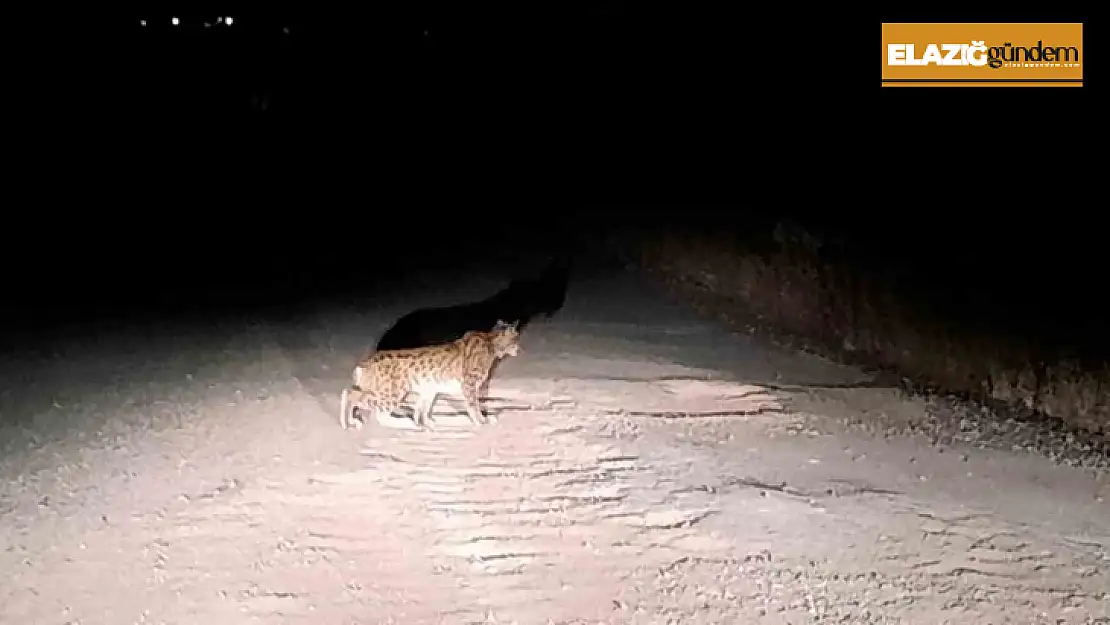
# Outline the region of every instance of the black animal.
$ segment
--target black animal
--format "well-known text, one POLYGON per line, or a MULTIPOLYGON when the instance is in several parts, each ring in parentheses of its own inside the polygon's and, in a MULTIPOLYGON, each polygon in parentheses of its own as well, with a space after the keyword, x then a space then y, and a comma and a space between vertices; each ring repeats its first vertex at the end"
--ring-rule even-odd
POLYGON ((565 259, 555 259, 536 277, 523 280, 514 280, 505 288, 485 300, 452 306, 418 309, 403 316, 382 335, 376 347, 377 351, 421 347, 441 344, 456 340, 471 330, 490 331, 500 319, 510 323, 517 322, 519 330, 523 330, 533 318, 539 315, 549 318, 561 309, 564 304, 571 263, 565 259))

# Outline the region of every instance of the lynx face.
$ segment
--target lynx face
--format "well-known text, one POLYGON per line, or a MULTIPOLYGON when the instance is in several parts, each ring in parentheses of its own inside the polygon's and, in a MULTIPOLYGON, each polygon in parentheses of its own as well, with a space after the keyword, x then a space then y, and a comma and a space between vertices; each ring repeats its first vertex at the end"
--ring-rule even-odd
POLYGON ((519 340, 518 321, 511 324, 499 320, 490 333, 488 333, 496 357, 499 358, 510 356, 517 356, 519 353, 519 340))

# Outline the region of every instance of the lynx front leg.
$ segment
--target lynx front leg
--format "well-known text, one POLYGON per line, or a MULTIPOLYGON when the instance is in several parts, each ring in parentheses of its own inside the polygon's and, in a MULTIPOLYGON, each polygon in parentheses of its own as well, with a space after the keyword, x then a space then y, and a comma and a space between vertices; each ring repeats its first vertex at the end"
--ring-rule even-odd
MULTIPOLYGON (((479 389, 479 393, 478 395, 479 399, 489 397, 489 388, 492 375, 485 375, 482 379, 479 389)), ((498 423, 498 418, 492 414, 486 414, 486 419, 487 423, 498 423)))
POLYGON ((488 422, 483 413, 480 405, 479 390, 485 380, 477 376, 468 376, 462 385, 461 391, 465 404, 466 411, 470 419, 474 425, 482 425, 488 422))

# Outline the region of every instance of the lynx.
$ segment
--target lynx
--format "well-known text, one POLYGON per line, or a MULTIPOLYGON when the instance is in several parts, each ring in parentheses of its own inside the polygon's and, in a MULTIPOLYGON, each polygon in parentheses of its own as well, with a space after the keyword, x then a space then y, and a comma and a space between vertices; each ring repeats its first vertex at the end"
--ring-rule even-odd
POLYGON ((391 416, 411 391, 420 395, 414 407, 413 421, 418 429, 428 428, 433 405, 441 392, 462 395, 468 416, 474 425, 488 423, 479 404, 479 393, 488 381, 493 367, 500 358, 519 354, 519 334, 516 323, 498 322, 490 332, 472 331, 451 343, 410 349, 377 351, 359 362, 353 371, 352 386, 341 392, 340 423, 344 430, 353 425, 358 430, 363 425, 361 416, 352 423, 355 409, 362 413, 372 411, 379 423, 388 427, 400 427, 391 416))

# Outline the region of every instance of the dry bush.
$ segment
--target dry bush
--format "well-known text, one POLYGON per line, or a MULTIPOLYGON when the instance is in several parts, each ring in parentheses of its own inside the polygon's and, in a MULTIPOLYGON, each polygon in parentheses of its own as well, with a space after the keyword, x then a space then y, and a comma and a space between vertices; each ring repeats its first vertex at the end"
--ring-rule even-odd
POLYGON ((676 288, 702 310, 738 326, 757 327, 788 338, 792 344, 814 349, 844 362, 877 367, 898 373, 921 387, 969 395, 980 401, 1004 405, 1014 410, 1059 418, 1068 424, 1094 431, 1110 430, 1110 365, 1086 371, 1077 363, 1054 354, 1034 353, 1032 347, 1003 336, 989 336, 944 323, 903 302, 889 281, 845 269, 843 265, 823 260, 811 241, 783 240, 777 249, 761 253, 746 250, 724 237, 692 243, 677 236, 659 235, 641 245, 639 264, 676 288))

